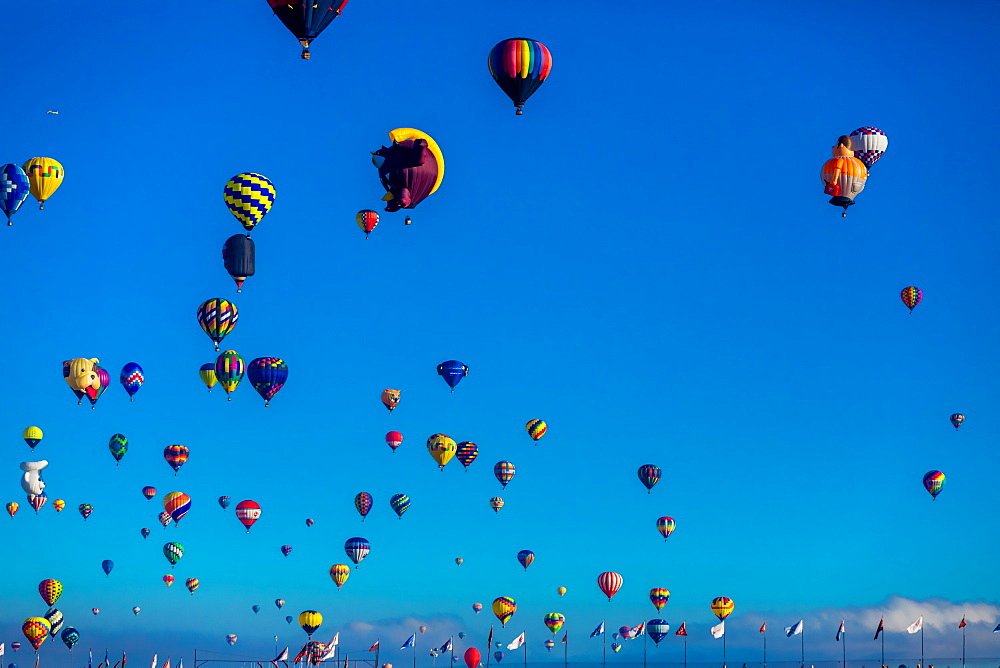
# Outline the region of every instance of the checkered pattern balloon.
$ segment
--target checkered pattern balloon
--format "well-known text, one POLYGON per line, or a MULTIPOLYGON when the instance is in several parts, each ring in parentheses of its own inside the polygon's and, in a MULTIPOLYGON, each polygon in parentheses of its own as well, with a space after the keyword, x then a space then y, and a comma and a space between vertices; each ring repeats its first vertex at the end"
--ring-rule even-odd
POLYGON ((224 187, 224 201, 231 212, 249 233, 268 212, 273 204, 276 192, 273 183, 264 176, 253 173, 241 173, 231 178, 224 187))

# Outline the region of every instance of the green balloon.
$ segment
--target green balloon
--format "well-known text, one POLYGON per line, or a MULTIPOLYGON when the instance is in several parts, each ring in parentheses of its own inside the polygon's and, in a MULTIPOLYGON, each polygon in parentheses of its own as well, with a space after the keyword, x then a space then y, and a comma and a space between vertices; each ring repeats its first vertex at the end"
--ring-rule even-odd
POLYGON ((183 545, 176 542, 168 542, 163 547, 163 553, 171 565, 176 565, 183 555, 184 551, 183 545))
POLYGON ((123 434, 117 433, 109 439, 109 450, 117 462, 120 462, 128 450, 128 439, 123 434))

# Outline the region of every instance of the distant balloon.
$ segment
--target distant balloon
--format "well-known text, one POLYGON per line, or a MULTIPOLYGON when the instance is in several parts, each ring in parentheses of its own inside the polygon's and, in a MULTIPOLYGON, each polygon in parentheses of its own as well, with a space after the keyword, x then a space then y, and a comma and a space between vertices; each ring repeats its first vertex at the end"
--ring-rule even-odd
POLYGON ((456 442, 447 435, 438 433, 440 434, 434 434, 427 439, 426 445, 429 453, 439 466, 439 469, 443 471, 445 466, 455 455, 457 448, 456 442))
POLYGON ((53 579, 43 579, 38 586, 39 593, 46 605, 52 607, 60 597, 63 591, 63 587, 60 581, 53 579))
POLYGON ((159 520, 164 527, 168 527, 171 520, 170 514, 166 512, 161 512, 158 517, 159 520))
POLYGON ((185 585, 189 592, 193 594, 200 586, 200 582, 198 578, 186 578, 185 585))
POLYGON ((665 540, 672 534, 676 527, 676 523, 674 519, 670 517, 660 517, 657 521, 657 528, 665 540))
POLYGON ((347 581, 350 575, 350 567, 345 564, 336 564, 331 566, 329 572, 331 578, 335 583, 338 589, 347 581))
POLYGON ((286 616, 285 621, 286 619, 286 623, 291 624, 293 620, 293 617, 291 616, 286 616))
POLYGON ((168 574, 161 577, 161 579, 168 588, 173 584, 175 580, 175 576, 168 574))
POLYGON ((400 520, 410 505, 410 500, 408 496, 404 494, 395 494, 390 499, 390 505, 399 518, 400 520))
POLYGON ((617 642, 613 642, 611 645, 612 650, 616 653, 620 651, 622 646, 622 643, 617 642))
POLYGON ((491 507, 494 509, 495 513, 498 513, 500 509, 504 506, 505 502, 501 497, 492 497, 489 502, 491 507))
POLYGON ((733 600, 727 597, 718 597, 712 600, 711 607, 712 611, 718 619, 723 620, 727 618, 734 610, 734 604, 733 600))
POLYGON ((510 620, 513 615, 516 611, 517 607, 516 603, 513 598, 507 597, 497 597, 492 604, 492 610, 494 614, 501 623, 502 627, 505 627, 506 622, 510 620))
POLYGON ((187 513, 191 506, 191 499, 186 493, 180 492, 171 492, 164 496, 163 503, 164 511, 170 515, 176 526, 179 522, 187 513))
POLYGON ((199 375, 202 381, 207 387, 209 392, 211 392, 212 388, 216 385, 218 381, 215 370, 215 362, 207 363, 202 365, 199 370, 199 375))
POLYGON ((43 438, 43 433, 41 429, 35 426, 28 426, 22 433, 22 437, 26 444, 32 449, 40 443, 43 438))
POLYGON ((312 527, 314 523, 314 520, 312 519, 307 519, 306 518, 305 523, 307 527, 312 527))
POLYGON ((285 600, 280 598, 279 598, 274 601, 274 602, 276 606, 279 611, 285 604, 285 600))
POLYGON ((373 498, 371 494, 367 492, 359 492, 354 499, 354 504, 363 521, 365 521, 366 516, 370 512, 373 505, 373 498))
POLYGON ((504 657, 504 653, 502 651, 496 650, 494 653, 494 657, 498 664, 499 663, 500 663, 504 657))
POLYGON ((123 434, 117 433, 110 437, 108 446, 109 450, 116 462, 120 465, 120 462, 125 455, 128 449, 128 440, 123 434))
POLYGON ((219 344, 233 329, 238 319, 238 310, 235 304, 223 298, 213 298, 202 303, 197 310, 197 320, 203 330, 215 344, 215 350, 219 352, 219 344))
POLYGON ((275 357, 263 357, 253 359, 247 366, 246 371, 248 379, 253 387, 265 401, 265 407, 269 407, 269 402, 284 385, 288 376, 288 366, 282 359, 275 357))
POLYGON ((231 394, 237 387, 242 380, 247 367, 242 357, 235 350, 226 350, 217 357, 215 365, 215 373, 218 381, 227 395, 227 400, 231 400, 231 394))
POLYGON ((66 507, 66 502, 61 499, 55 499, 53 502, 53 507, 57 513, 62 511, 66 507))
POLYGON ((321 626, 323 619, 322 615, 318 612, 313 610, 305 610, 298 617, 298 621, 300 625, 309 637, 321 626))
POLYGON ((418 627, 418 631, 422 634, 426 632, 427 628, 425 625, 422 625, 418 627))
POLYGON ((561 586, 557 588, 557 592, 560 597, 564 596, 565 595, 567 591, 566 587, 561 586))
POLYGON ((254 173, 241 173, 234 176, 225 184, 223 193, 226 206, 248 233, 258 224, 271 208, 276 196, 276 190, 273 183, 264 176, 254 173))
POLYGON ((661 619, 652 619, 647 622, 646 627, 647 633, 657 646, 669 633, 670 627, 668 623, 661 619))
POLYGON ((477 614, 482 610, 483 606, 482 604, 478 603, 473 603, 472 606, 473 611, 477 614))
POLYGON ((184 549, 180 543, 174 542, 168 542, 163 547, 163 551, 164 555, 171 564, 173 566, 183 557, 184 549))
POLYGON ((530 550, 520 550, 517 555, 517 559, 522 566, 523 566, 525 571, 533 562, 535 558, 534 553, 530 550))
POLYGON ((222 256, 225 270, 233 279, 237 286, 237 293, 242 292, 242 286, 246 279, 255 275, 255 242, 246 234, 235 234, 227 239, 222 250, 222 256))
POLYGON ((22 625, 22 632, 33 648, 37 651, 46 638, 51 628, 49 621, 43 617, 30 617, 25 619, 22 625))
POLYGON ((546 434, 547 430, 547 424, 545 421, 538 419, 532 419, 527 422, 526 429, 530 437, 536 442, 546 434))
POLYGON ((84 503, 78 506, 78 511, 85 521, 92 514, 93 510, 93 505, 84 503))
POLYGON ((459 639, 463 639, 466 637, 466 633, 464 632, 459 632, 458 635, 459 639))
POLYGON ((376 211, 368 209, 359 211, 356 215, 356 221, 361 230, 365 233, 367 238, 377 225, 379 221, 379 215, 376 211))
POLYGON ((157 488, 150 486, 146 486, 142 488, 141 492, 146 499, 149 500, 155 496, 157 492, 157 488))
POLYGON ((236 518, 246 527, 246 533, 250 534, 250 527, 261 517, 261 506, 252 500, 245 500, 238 503, 235 510, 236 518))
POLYGON ((888 139, 885 133, 877 128, 868 126, 856 129, 849 135, 854 153, 854 157, 858 159, 870 170, 876 161, 884 155, 888 145, 888 139))
POLYGON ((598 586, 611 602, 612 597, 618 592, 623 583, 623 578, 618 572, 604 572, 599 575, 597 579, 598 586))
POLYGON ((450 360, 438 365, 437 371, 449 386, 453 392, 460 380, 468 375, 469 367, 456 360, 450 360))
POLYGON ((151 531, 147 528, 143 528, 139 531, 144 539, 148 537, 151 531))
POLYGON ((231 502, 231 498, 228 496, 220 496, 218 499, 218 503, 224 511, 227 509, 231 502))
POLYGON ((478 447, 474 442, 468 441, 464 441, 457 444, 455 456, 462 464, 467 472, 469 466, 479 455, 478 447))
POLYGON ((354 537, 349 539, 345 543, 345 551, 348 557, 357 565, 370 553, 370 544, 365 538, 359 537, 354 537))
POLYGON ((460 566, 464 563, 464 559, 460 557, 456 558, 455 559, 455 563, 460 566))
POLYGON ((503 489, 505 489, 507 484, 513 479, 516 471, 515 465, 511 462, 507 461, 499 461, 494 466, 494 474, 496 478, 502 485, 503 489))
POLYGON ((102 568, 106 575, 109 576, 114 567, 114 564, 112 560, 103 560, 102 564, 102 568))
POLYGON ((99 614, 100 610, 101 609, 94 607, 96 608, 92 608, 92 614, 95 615, 99 614))
POLYGON ((138 363, 130 362, 124 366, 120 372, 120 383, 123 387, 130 397, 130 401, 134 401, 134 396, 141 387, 144 382, 144 373, 142 368, 138 363))
POLYGON ((670 592, 664 588, 652 588, 649 593, 649 597, 652 604, 653 604, 657 611, 660 611, 669 600, 670 592))
POLYGON ((394 453, 399 446, 403 440, 403 436, 400 432, 396 431, 391 431, 387 433, 385 438, 386 442, 394 453))
POLYGON ((189 450, 186 446, 180 445, 169 445, 164 448, 163 455, 165 460, 174 471, 176 476, 180 468, 188 461, 189 455, 189 450))
POLYGON ((132 608, 132 610, 133 614, 137 616, 140 613, 141 609, 140 607, 136 606, 132 608))
POLYGON ((652 488, 657 484, 661 477, 662 473, 659 467, 652 464, 646 464, 639 467, 637 474, 640 480, 650 493, 652 488))
POLYGON ((555 646, 555 642, 553 639, 549 638, 544 641, 544 645, 548 651, 552 651, 550 650, 555 646))
POLYGON ((481 656, 479 650, 473 647, 471 647, 465 650, 463 657, 465 661, 467 668, 475 668, 479 665, 481 656))
POLYGON ((255 605, 252 606, 252 610, 255 614, 259 613, 260 609, 261 609, 260 606, 255 604, 255 605))
POLYGON ((281 553, 286 557, 292 552, 292 546, 288 545, 282 545, 280 548, 281 553))
POLYGON ((66 627, 61 634, 61 639, 68 649, 72 650, 73 646, 78 642, 81 636, 75 628, 71 627, 66 627))
POLYGON ((908 308, 911 313, 915 307, 922 299, 922 291, 918 288, 914 286, 909 286, 902 289, 901 294, 901 299, 908 308))
POLYGON ((565 621, 564 614, 552 612, 545 615, 544 622, 547 628, 555 635, 563 625, 565 621))
POLYGON ((16 513, 17 513, 20 505, 16 502, 8 502, 5 507, 10 517, 13 518, 16 513))
POLYGON ((514 104, 517 115, 521 115, 526 101, 547 79, 552 69, 552 55, 548 48, 536 40, 525 38, 513 38, 503 40, 495 45, 491 50, 488 57, 488 68, 493 79, 514 104))
POLYGON ((228 634, 227 633, 226 638, 227 643, 231 646, 235 645, 238 639, 238 636, 234 634, 228 634))
POLYGON ((927 472, 923 477, 923 484, 925 488, 931 495, 934 500, 936 500, 937 495, 941 492, 946 481, 946 476, 942 472, 935 470, 927 472))
POLYGON ((950 416, 951 423, 957 431, 961 426, 965 420, 965 416, 959 413, 955 413, 950 416))
POLYGON ((388 389, 384 389, 381 395, 381 401, 391 414, 394 409, 398 406, 400 399, 401 392, 398 390, 388 389))
POLYGON ((8 225, 11 225, 11 216, 18 211, 30 193, 30 188, 28 176, 22 168, 15 164, 4 164, 0 169, 0 208, 7 217, 8 225))

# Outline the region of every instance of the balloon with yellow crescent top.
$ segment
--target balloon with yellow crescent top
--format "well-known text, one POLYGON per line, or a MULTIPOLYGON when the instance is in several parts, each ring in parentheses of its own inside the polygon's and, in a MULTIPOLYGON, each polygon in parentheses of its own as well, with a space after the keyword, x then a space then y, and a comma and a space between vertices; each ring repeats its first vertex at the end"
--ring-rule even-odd
POLYGON ((22 437, 28 446, 32 449, 40 443, 43 438, 43 432, 38 426, 28 426, 22 433, 22 437))
POLYGON ((346 582, 350 575, 350 567, 345 564, 336 564, 331 566, 329 571, 331 579, 334 581, 338 589, 346 582))
POLYGON ((509 597, 497 597, 492 604, 492 610, 494 614, 501 623, 502 627, 505 627, 506 622, 510 620, 513 615, 516 611, 517 605, 513 598, 509 597))
POLYGON ((322 615, 318 612, 314 610, 305 610, 298 617, 298 622, 309 637, 322 625, 323 619, 322 615))
POLYGON ((445 169, 443 154, 434 139, 422 131, 412 128, 395 128, 388 133, 392 143, 389 147, 383 146, 372 154, 372 159, 386 193, 382 200, 386 202, 385 212, 394 212, 404 208, 411 209, 437 190, 442 183, 445 169))
POLYGON ((35 157, 24 163, 23 169, 28 178, 31 194, 39 201, 39 209, 43 209, 45 203, 56 191, 62 183, 64 176, 63 166, 56 160, 46 157, 35 157))
POLYGON ((439 469, 443 471, 446 465, 455 455, 457 448, 457 443, 446 434, 435 434, 428 438, 426 445, 429 453, 434 459, 438 463, 439 469))
POLYGON ((238 220, 248 233, 255 227, 270 210, 275 199, 276 191, 272 182, 264 176, 254 173, 242 173, 234 176, 225 184, 223 194, 225 203, 234 217, 238 220))
POLYGON ((211 363, 207 363, 202 365, 199 370, 199 377, 211 393, 213 387, 217 384, 218 381, 215 369, 215 362, 211 363))

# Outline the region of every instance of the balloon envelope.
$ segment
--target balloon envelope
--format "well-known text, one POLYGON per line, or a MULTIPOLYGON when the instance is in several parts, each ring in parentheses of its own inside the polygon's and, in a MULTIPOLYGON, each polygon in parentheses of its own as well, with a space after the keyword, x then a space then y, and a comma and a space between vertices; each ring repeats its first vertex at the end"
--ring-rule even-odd
POLYGON ((247 366, 247 376, 253 387, 265 401, 265 407, 269 407, 269 402, 284 385, 288 376, 288 366, 282 359, 275 357, 262 357, 253 359, 247 366))
POLYGON ((599 575, 597 579, 598 584, 603 593, 607 596, 609 601, 619 590, 623 583, 623 578, 618 572, 604 572, 599 575))
POLYGON ((941 492, 946 481, 946 476, 942 472, 935 470, 927 472, 923 477, 923 484, 928 493, 936 500, 937 495, 941 492))
POLYGON ((495 45, 491 50, 488 57, 488 68, 493 79, 514 104, 517 115, 521 115, 526 101, 542 84, 550 74, 552 67, 552 54, 541 42, 526 38, 512 38, 503 40, 495 45))
POLYGON ((453 391, 460 380, 468 375, 469 367, 456 360, 449 360, 438 365, 437 372, 445 381, 453 391))
POLYGON ((723 620, 731 614, 735 605, 732 599, 725 597, 718 597, 712 600, 711 606, 712 612, 716 615, 718 619, 723 620))
POLYGON ((467 668, 477 668, 480 661, 480 651, 473 647, 469 647, 464 653, 464 658, 467 668))
POLYGON ((250 500, 244 500, 237 504, 235 513, 238 520, 246 527, 247 533, 250 533, 250 527, 261 517, 261 506, 254 501, 250 500))
POLYGON ((223 193, 226 206, 247 232, 251 231, 269 211, 275 199, 276 191, 272 182, 264 176, 254 173, 242 173, 234 176, 225 184, 223 193))
POLYGON ((112 560, 104 560, 102 563, 102 568, 106 575, 110 574, 114 567, 114 564, 112 560))
POLYGON ((242 234, 236 234, 227 239, 222 250, 222 255, 225 269, 235 282, 237 286, 237 292, 241 292, 243 284, 247 278, 253 276, 255 272, 255 243, 249 236, 242 234))
POLYGON ((30 193, 30 186, 28 176, 20 166, 13 164, 4 164, 0 169, 0 209, 7 216, 9 226, 11 217, 17 211, 27 198, 30 193))
POLYGON ((138 392, 144 382, 144 373, 142 368, 138 363, 130 362, 123 366, 120 372, 120 383, 131 398, 138 392))
POLYGON ((203 330, 215 344, 215 350, 219 351, 219 344, 233 329, 238 319, 238 310, 235 304, 223 298, 212 298, 202 303, 198 308, 196 314, 198 322, 203 330))
POLYGON ((513 598, 507 597, 497 597, 492 604, 492 611, 500 622, 503 628, 507 623, 516 611, 517 607, 516 603, 513 598))

